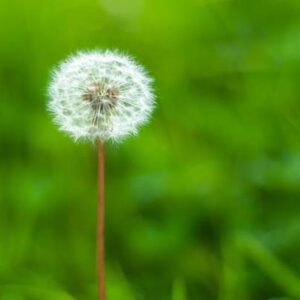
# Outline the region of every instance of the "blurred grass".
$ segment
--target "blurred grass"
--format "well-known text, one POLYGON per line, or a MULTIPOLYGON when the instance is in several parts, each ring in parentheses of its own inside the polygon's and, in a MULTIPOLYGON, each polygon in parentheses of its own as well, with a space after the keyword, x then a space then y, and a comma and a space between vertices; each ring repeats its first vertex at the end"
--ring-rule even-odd
POLYGON ((186 290, 184 281, 180 279, 175 279, 173 283, 173 293, 172 300, 186 300, 186 290))
POLYGON ((300 118, 299 87, 300 57, 299 24, 300 2, 296 0, 240 0, 177 0, 75 0, 1 0, 0 7, 0 239, 0 300, 71 299, 95 299, 96 158, 95 147, 88 144, 76 144, 57 130, 46 110, 46 91, 50 72, 56 63, 78 49, 119 48, 132 54, 149 69, 154 78, 158 101, 157 109, 150 124, 136 137, 121 145, 109 145, 107 151, 107 209, 106 214, 108 299, 134 300, 153 299, 191 300, 206 299, 233 300, 300 299, 299 288, 300 264, 299 260, 300 160, 300 118))

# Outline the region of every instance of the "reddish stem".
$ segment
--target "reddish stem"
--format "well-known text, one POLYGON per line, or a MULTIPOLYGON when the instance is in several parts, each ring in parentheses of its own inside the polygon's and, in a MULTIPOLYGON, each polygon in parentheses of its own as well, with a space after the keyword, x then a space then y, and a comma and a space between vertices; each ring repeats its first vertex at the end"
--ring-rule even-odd
POLYGON ((98 261, 98 284, 99 300, 106 300, 105 293, 105 256, 104 237, 104 233, 105 199, 105 153, 103 141, 99 141, 98 148, 98 231, 97 235, 98 261))

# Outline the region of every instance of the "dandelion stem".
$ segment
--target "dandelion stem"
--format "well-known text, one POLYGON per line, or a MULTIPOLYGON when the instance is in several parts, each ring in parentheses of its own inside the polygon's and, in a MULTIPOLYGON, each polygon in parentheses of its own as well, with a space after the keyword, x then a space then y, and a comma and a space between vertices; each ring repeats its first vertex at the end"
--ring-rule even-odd
POLYGON ((105 300, 105 259, 104 236, 104 227, 105 205, 105 156, 104 143, 101 141, 99 141, 98 148, 98 225, 97 242, 98 254, 97 252, 98 258, 98 284, 99 300, 105 300))

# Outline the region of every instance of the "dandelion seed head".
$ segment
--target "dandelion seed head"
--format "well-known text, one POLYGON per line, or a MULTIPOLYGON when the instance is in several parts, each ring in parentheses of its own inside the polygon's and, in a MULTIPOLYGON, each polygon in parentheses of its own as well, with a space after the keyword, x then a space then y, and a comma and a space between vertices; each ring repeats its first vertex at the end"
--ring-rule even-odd
POLYGON ((120 141, 127 136, 136 134, 140 126, 148 120, 154 108, 154 96, 152 92, 152 80, 146 73, 143 67, 139 65, 131 58, 114 51, 95 51, 91 52, 80 52, 72 56, 60 64, 54 72, 49 88, 49 100, 48 107, 60 129, 68 133, 76 140, 82 139, 94 141, 100 139, 104 141, 109 140, 120 141))

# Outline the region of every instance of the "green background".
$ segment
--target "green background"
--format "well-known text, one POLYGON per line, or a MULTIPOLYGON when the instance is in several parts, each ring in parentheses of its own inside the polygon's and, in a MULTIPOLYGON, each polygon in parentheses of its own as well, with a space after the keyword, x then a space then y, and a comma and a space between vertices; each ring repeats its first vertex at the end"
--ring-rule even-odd
POLYGON ((119 145, 107 145, 107 201, 106 210, 107 290, 109 300, 283 300, 300 299, 300 83, 300 2, 295 0, 52 0, 0 0, 0 300, 85 300, 96 299, 95 249, 97 181, 97 154, 95 145, 74 142, 66 135, 58 131, 46 110, 49 73, 57 63, 79 49, 117 48, 133 55, 146 67, 154 78, 157 97, 157 108, 150 123, 141 130, 139 135, 119 145))

